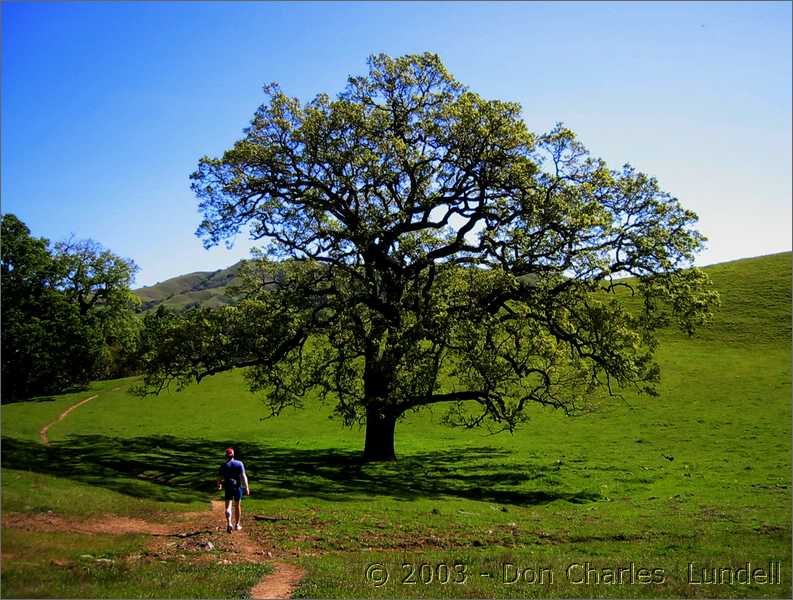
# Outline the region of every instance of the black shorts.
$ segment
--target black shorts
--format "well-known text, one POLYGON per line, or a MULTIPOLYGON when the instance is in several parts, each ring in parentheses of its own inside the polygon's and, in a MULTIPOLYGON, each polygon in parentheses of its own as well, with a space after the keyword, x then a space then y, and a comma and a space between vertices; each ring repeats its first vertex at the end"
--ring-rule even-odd
POLYGON ((240 501, 243 495, 243 489, 240 487, 235 488, 231 487, 225 487, 225 501, 233 500, 240 501))

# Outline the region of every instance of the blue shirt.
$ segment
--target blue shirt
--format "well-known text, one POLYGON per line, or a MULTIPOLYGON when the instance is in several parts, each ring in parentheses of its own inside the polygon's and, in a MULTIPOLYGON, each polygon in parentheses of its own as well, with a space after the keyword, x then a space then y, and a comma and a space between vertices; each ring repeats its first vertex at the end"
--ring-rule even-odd
POLYGON ((244 464, 240 461, 235 459, 232 459, 222 464, 219 470, 219 476, 224 479, 224 485, 228 488, 237 488, 242 487, 242 479, 245 472, 244 464))

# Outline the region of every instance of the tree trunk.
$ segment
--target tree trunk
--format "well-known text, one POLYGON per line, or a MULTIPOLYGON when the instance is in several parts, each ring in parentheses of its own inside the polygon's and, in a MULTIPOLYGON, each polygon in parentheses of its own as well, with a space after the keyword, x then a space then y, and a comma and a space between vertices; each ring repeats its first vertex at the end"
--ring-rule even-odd
POLYGON ((380 461, 395 461, 396 459, 394 448, 394 439, 396 419, 396 415, 384 414, 375 408, 367 407, 365 446, 363 456, 364 460, 369 462, 380 461))

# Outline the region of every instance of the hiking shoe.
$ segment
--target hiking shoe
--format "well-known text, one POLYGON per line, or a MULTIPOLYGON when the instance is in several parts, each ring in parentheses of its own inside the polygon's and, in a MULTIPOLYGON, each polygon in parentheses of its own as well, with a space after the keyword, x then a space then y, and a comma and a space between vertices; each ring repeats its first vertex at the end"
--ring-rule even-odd
POLYGON ((231 524, 227 524, 227 533, 231 533, 233 529, 232 525, 231 524))
POLYGON ((242 528, 241 524, 237 524, 235 528, 238 531, 242 530, 242 528))

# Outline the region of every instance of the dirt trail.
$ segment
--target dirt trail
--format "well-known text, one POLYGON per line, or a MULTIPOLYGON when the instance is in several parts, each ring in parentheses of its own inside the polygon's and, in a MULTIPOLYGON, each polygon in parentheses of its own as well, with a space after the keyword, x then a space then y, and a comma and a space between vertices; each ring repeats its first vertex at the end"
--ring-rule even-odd
POLYGON ((49 444, 48 431, 51 427, 61 421, 74 410, 80 406, 88 402, 97 398, 99 394, 97 394, 83 400, 67 408, 64 412, 60 414, 58 418, 44 426, 39 432, 39 436, 42 444, 47 445, 49 444))
MULTIPOLYGON (((252 599, 284 599, 289 598, 299 582, 304 576, 304 571, 296 565, 282 562, 273 562, 274 572, 264 577, 252 588, 250 593, 252 599)), ((231 537, 237 551, 243 557, 257 563, 267 552, 264 548, 243 532, 234 532, 231 537)), ((212 515, 225 522, 224 501, 212 501, 212 515)))
MULTIPOLYGON (((224 501, 212 500, 210 512, 188 513, 172 517, 176 520, 171 524, 155 523, 140 519, 110 515, 87 521, 72 521, 53 513, 41 514, 6 513, 2 519, 3 526, 30 531, 70 531, 78 533, 125 534, 145 534, 156 536, 183 538, 224 533, 226 529, 217 525, 225 522, 224 501), (207 529, 207 517, 212 519, 213 526, 207 529)), ((261 579, 251 590, 251 597, 255 599, 276 599, 289 598, 305 573, 299 566, 283 562, 273 562, 274 572, 261 579)), ((216 540, 229 557, 251 562, 262 562, 264 558, 273 556, 243 530, 216 540)), ((53 421, 44 426, 38 433, 42 444, 49 445, 48 430, 82 405, 97 398, 100 394, 95 394, 70 406, 53 421)), ((159 546, 162 551, 165 547, 160 542, 159 546)))
POLYGON ((304 576, 304 571, 299 567, 292 564, 280 562, 276 562, 271 565, 276 569, 273 573, 265 577, 252 588, 250 593, 252 599, 284 599, 291 598, 292 593, 300 581, 304 576))
MULTIPOLYGON (((245 529, 227 534, 225 529, 224 502, 215 500, 211 502, 211 511, 186 513, 171 515, 170 523, 158 523, 140 519, 107 514, 90 520, 73 520, 54 513, 5 513, 2 518, 2 526, 25 531, 46 532, 66 532, 119 535, 126 534, 143 534, 155 536, 150 545, 151 554, 164 558, 189 550, 206 549, 210 540, 222 554, 224 563, 240 561, 260 563, 265 561, 273 555, 248 535, 245 529)), ((251 597, 255 599, 272 599, 289 598, 304 574, 303 570, 294 565, 283 562, 271 562, 274 572, 261 579, 251 590, 251 597)), ((197 559, 203 561, 212 556, 207 554, 197 559)))
MULTIPOLYGON (((229 537, 233 551, 241 557, 252 562, 259 562, 266 554, 266 550, 250 538, 244 530, 241 532, 233 532, 229 537)), ((224 502, 215 500, 212 503, 212 515, 214 520, 218 523, 225 523, 224 506, 224 502)))
MULTIPOLYGON (((97 398, 100 394, 96 394, 92 396, 76 403, 70 406, 53 421, 45 425, 39 432, 39 437, 43 445, 49 445, 48 430, 53 426, 61 421, 73 411, 80 406, 88 402, 97 398)), ((117 386, 110 391, 118 391, 122 386, 117 386)))

